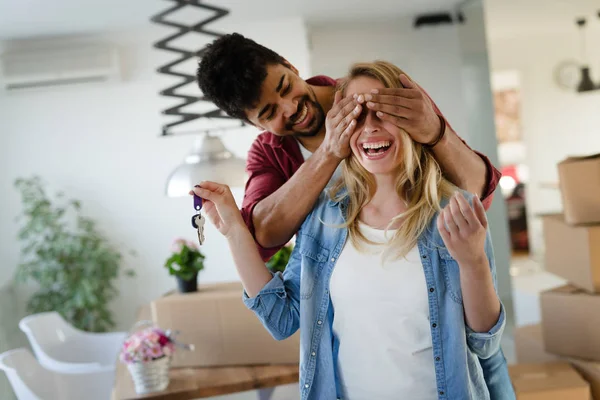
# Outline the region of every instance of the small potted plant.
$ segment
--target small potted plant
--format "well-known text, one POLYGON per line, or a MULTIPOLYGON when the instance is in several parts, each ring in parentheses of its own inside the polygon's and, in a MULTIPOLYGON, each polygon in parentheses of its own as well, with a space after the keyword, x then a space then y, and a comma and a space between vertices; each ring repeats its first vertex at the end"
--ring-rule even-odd
MULTIPOLYGON (((166 389, 169 383, 169 371, 171 359, 175 349, 175 343, 169 331, 165 331, 155 326, 148 326, 143 329, 136 331, 127 338, 122 347, 119 358, 122 363, 126 364, 134 382, 135 389, 137 394, 141 394, 160 391, 166 389)), ((141 321, 146 324, 150 324, 150 321, 141 321)))
POLYGON ((283 247, 268 260, 266 264, 269 269, 273 272, 281 272, 283 273, 288 263, 290 257, 293 250, 293 244, 289 243, 283 247))
POLYGON ((165 267, 169 269, 169 274, 176 277, 180 293, 196 292, 198 284, 197 281, 198 272, 204 269, 204 261, 205 257, 200 251, 197 245, 193 242, 179 238, 175 240, 172 246, 172 254, 165 263, 165 267))

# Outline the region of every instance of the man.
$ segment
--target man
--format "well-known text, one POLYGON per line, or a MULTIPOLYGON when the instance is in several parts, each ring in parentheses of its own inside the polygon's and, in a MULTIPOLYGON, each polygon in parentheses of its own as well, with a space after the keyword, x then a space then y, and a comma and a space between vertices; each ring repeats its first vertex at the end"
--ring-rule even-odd
POLYGON ((365 107, 378 111, 378 117, 389 121, 403 129, 416 141, 429 146, 445 175, 457 186, 478 195, 488 209, 501 174, 487 157, 470 149, 455 133, 425 91, 405 76, 400 77, 405 88, 381 90, 377 93, 363 94, 342 99, 335 91, 336 80, 323 76, 316 76, 304 81, 293 66, 278 54, 235 32, 219 38, 207 47, 197 71, 198 84, 204 95, 230 116, 242 119, 265 131, 257 137, 248 154, 247 169, 249 175, 241 211, 244 219, 257 244, 262 257, 266 261, 293 237, 328 183, 335 180, 340 162, 350 154, 349 141, 359 116, 365 107))

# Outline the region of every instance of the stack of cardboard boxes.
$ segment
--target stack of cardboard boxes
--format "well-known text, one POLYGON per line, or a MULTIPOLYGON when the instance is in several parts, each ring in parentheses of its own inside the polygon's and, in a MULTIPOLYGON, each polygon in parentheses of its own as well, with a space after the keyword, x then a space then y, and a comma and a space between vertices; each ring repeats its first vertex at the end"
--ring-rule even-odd
POLYGON ((519 327, 514 334, 518 365, 510 366, 511 376, 519 399, 550 399, 589 400, 591 389, 592 399, 600 400, 600 154, 588 157, 569 158, 558 164, 561 195, 563 203, 564 214, 543 215, 543 226, 545 245, 545 270, 567 280, 568 284, 542 292, 540 298, 542 324, 519 327), (536 393, 543 397, 533 397, 536 393))
POLYGON ((264 327, 255 314, 246 307, 242 300, 243 287, 240 282, 231 282, 203 285, 199 286, 198 292, 184 293, 173 292, 157 299, 151 303, 152 320, 163 329, 170 329, 181 332, 177 337, 178 342, 194 345, 194 351, 177 350, 172 361, 172 367, 206 367, 275 364, 298 364, 300 351, 299 344, 299 332, 284 341, 276 341, 264 327))

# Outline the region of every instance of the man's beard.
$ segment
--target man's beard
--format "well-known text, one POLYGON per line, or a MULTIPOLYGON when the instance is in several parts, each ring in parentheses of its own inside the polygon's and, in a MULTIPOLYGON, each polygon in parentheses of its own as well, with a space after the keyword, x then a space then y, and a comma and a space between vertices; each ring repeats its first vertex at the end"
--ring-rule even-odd
POLYGON ((294 123, 290 122, 286 125, 286 130, 293 132, 293 136, 298 137, 312 137, 318 134, 321 130, 325 122, 326 117, 323 109, 319 103, 313 100, 306 94, 300 101, 297 113, 290 118, 293 122, 298 113, 303 110, 305 104, 313 113, 312 120, 309 126, 306 127, 304 131, 294 131, 294 123))

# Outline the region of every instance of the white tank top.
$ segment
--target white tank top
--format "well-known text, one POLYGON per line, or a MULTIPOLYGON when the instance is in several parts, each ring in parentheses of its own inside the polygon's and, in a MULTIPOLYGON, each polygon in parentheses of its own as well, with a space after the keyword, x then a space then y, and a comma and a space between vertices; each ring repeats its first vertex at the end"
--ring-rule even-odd
MULTIPOLYGON (((333 331, 340 343, 338 365, 345 400, 388 400, 406 399, 415 400, 437 400, 437 389, 429 319, 428 293, 424 273, 419 254, 418 247, 414 247, 405 258, 392 260, 381 263, 382 246, 363 244, 367 253, 359 252, 348 240, 336 264, 330 280, 330 293, 334 309, 333 331)), ((385 242, 385 232, 360 223, 360 229, 367 238, 379 243, 385 242)), ((387 230, 387 234, 390 238, 394 231, 387 230)))

